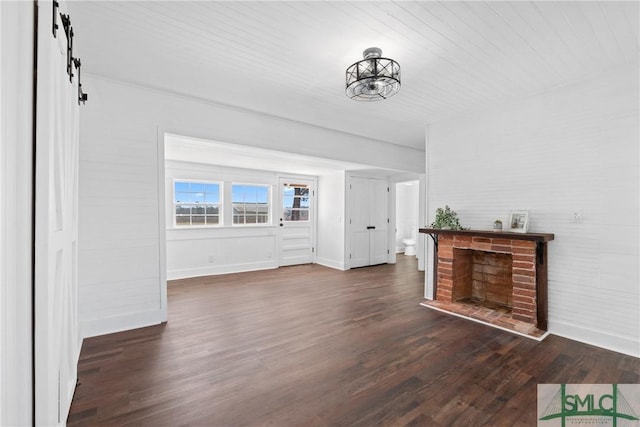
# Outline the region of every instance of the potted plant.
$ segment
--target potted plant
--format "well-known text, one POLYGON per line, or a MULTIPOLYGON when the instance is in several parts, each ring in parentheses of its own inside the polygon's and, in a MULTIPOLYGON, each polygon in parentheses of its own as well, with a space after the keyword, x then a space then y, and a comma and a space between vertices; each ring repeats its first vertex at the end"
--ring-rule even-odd
POLYGON ((439 207, 436 211, 435 221, 431 224, 431 228, 438 229, 462 230, 464 229, 459 222, 456 212, 450 209, 450 208, 447 204, 444 209, 439 207))
POLYGON ((493 230, 496 231, 502 231, 502 221, 498 219, 496 219, 493 224, 493 230))

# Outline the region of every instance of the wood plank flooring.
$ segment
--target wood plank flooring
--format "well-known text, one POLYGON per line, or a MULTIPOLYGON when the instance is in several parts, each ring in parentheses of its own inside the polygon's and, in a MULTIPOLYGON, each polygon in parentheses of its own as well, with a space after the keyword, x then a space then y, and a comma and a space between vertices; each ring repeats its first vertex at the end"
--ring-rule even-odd
POLYGON ((418 272, 415 258, 399 256, 397 265, 376 266, 343 272, 316 265, 295 266, 272 270, 174 281, 169 284, 169 323, 85 340, 79 362, 79 381, 68 421, 69 426, 513 426, 536 426, 536 391, 538 383, 639 383, 640 360, 555 336, 538 342, 419 306, 422 300, 424 273, 418 272))

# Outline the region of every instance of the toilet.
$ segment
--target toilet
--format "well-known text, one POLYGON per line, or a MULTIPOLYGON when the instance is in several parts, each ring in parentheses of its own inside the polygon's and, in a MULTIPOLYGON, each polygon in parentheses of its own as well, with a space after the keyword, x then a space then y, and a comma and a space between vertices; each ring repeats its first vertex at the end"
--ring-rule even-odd
POLYGON ((415 256, 416 254, 416 239, 414 238, 404 238, 406 239, 402 239, 402 242, 405 246, 404 255, 409 256, 415 256))

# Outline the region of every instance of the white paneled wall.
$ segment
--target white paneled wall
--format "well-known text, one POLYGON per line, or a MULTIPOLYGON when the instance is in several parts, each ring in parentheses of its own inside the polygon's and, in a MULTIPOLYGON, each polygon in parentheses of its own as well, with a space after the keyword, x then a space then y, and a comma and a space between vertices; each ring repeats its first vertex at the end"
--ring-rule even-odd
POLYGON ((34 424, 32 401, 33 390, 32 359, 32 243, 32 200, 31 196, 33 167, 33 82, 32 78, 33 62, 33 27, 35 6, 33 2, 0 2, 0 426, 29 426, 34 424))
MULTIPOLYGON (((229 189, 232 182, 270 185, 272 194, 272 216, 277 203, 278 179, 276 172, 256 171, 168 160, 165 164, 165 193, 167 268, 167 276, 169 280, 183 278, 273 268, 277 268, 276 239, 276 225, 264 226, 197 228, 174 228, 173 223, 173 180, 188 179, 212 181, 223 181, 228 185, 225 196, 230 196, 229 189)), ((225 209, 226 216, 230 217, 230 209, 225 209)), ((225 206, 229 208, 229 197, 227 197, 225 206)), ((225 222, 230 224, 231 218, 226 218, 225 222)))
POLYGON ((325 175, 318 177, 317 197, 318 226, 316 262, 323 265, 343 270, 346 268, 344 256, 345 224, 344 218, 345 212, 345 172, 337 172, 333 174, 325 175))
POLYGON ((429 223, 433 220, 435 209, 447 204, 458 213, 463 226, 475 229, 490 229, 493 221, 499 218, 505 221, 510 210, 530 209, 530 231, 555 233, 555 240, 549 243, 549 329, 553 333, 633 355, 640 356, 639 197, 639 111, 638 63, 634 62, 590 80, 558 89, 513 103, 429 126, 427 139, 428 203, 429 223), (583 221, 572 221, 574 211, 582 213, 583 221))
POLYGON ((156 137, 157 129, 147 115, 148 109, 138 105, 127 91, 112 91, 107 87, 91 83, 83 74, 83 87, 91 87, 92 99, 81 111, 79 193, 79 303, 82 335, 86 337, 158 323, 163 320, 161 302, 158 180, 158 146, 156 137))
POLYGON ((166 266, 163 249, 165 224, 161 214, 160 192, 164 165, 161 136, 166 132, 209 140, 219 141, 369 165, 375 167, 421 172, 424 168, 424 158, 421 151, 236 108, 206 102, 197 99, 93 77, 83 73, 83 85, 91 94, 91 101, 81 111, 80 142, 79 265, 80 317, 84 337, 91 336, 158 323, 166 319, 163 277, 166 266))

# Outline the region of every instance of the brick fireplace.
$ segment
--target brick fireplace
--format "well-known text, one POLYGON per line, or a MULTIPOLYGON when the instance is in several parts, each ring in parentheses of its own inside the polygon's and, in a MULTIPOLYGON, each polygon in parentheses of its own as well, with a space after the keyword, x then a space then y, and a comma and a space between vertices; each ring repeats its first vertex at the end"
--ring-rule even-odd
POLYGON ((520 332, 537 330, 541 333, 547 330, 547 242, 554 239, 553 234, 530 233, 495 232, 491 231, 420 229, 420 232, 430 234, 436 244, 436 252, 434 258, 434 306, 508 329, 514 329, 520 332))

